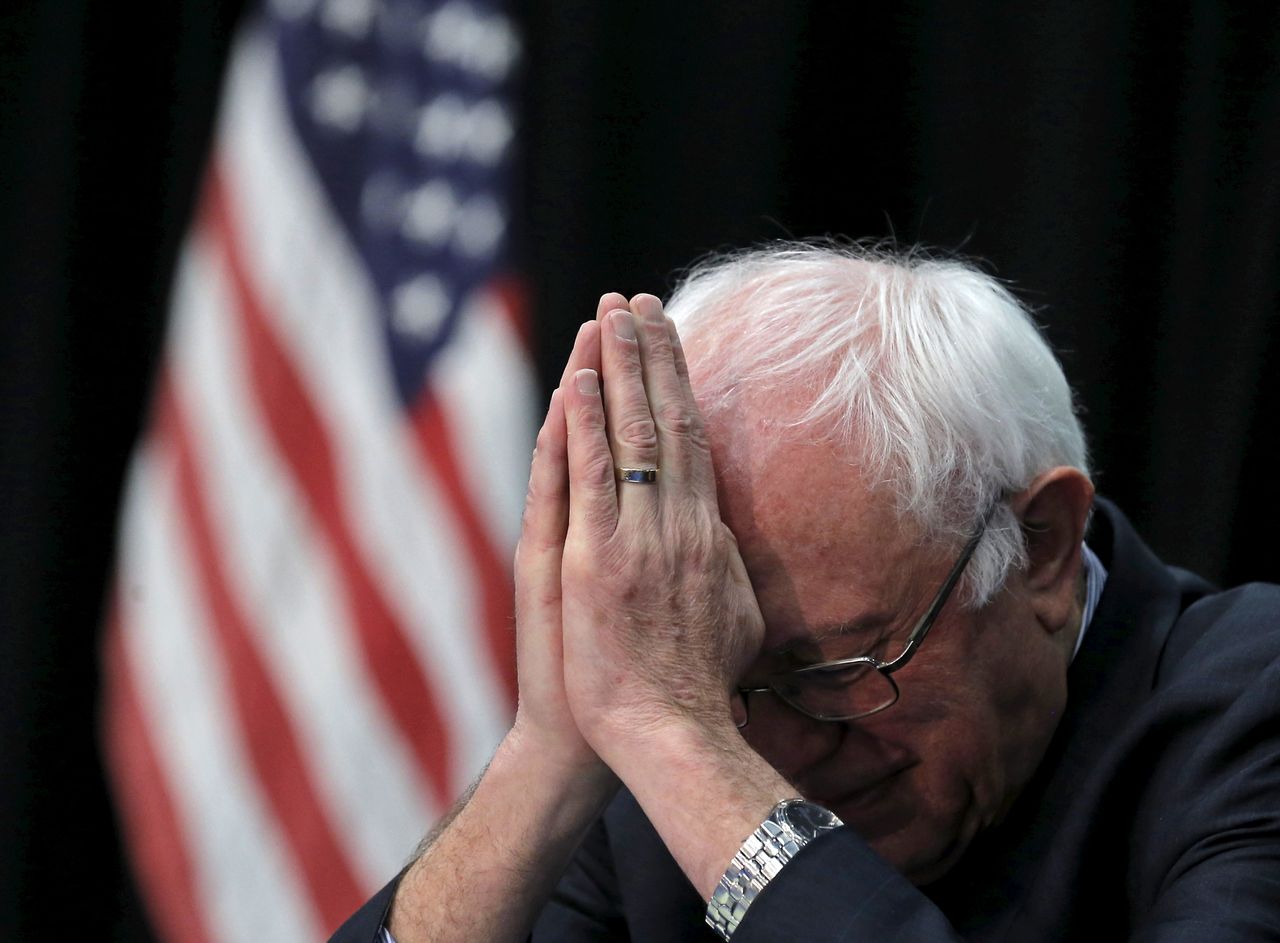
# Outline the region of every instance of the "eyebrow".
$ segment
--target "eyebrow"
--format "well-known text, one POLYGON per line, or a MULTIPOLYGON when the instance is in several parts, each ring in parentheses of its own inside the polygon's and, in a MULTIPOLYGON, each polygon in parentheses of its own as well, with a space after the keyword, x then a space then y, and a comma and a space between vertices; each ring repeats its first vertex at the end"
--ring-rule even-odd
POLYGON ((791 640, 761 653, 766 657, 781 657, 793 653, 796 649, 808 646, 816 646, 831 640, 875 632, 879 633, 869 641, 868 649, 886 636, 888 630, 893 628, 894 614, 886 612, 878 612, 864 615, 855 619, 836 623, 827 623, 817 627, 815 632, 791 640))

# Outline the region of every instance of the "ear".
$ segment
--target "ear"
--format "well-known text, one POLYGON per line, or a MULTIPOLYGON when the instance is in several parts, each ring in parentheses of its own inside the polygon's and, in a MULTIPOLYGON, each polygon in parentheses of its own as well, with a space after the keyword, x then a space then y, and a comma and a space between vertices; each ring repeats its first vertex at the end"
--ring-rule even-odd
POLYGON ((1072 624, 1077 607, 1082 560, 1081 547, 1088 515, 1094 496, 1093 484, 1079 469, 1058 466, 1037 476, 1028 487, 1013 497, 1011 505, 1021 522, 1026 536, 1029 562, 1023 580, 1024 588, 1041 624, 1053 634, 1072 624))

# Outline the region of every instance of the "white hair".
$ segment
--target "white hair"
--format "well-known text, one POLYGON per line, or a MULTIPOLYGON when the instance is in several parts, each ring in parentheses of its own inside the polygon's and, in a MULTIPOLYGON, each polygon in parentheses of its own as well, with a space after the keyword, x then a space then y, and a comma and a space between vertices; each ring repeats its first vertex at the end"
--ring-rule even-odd
POLYGON ((1026 566, 1025 537, 1004 498, 1027 487, 1039 473, 1063 464, 1088 472, 1085 440, 1062 369, 1027 310, 1000 282, 965 261, 933 257, 921 251, 830 244, 782 243, 709 259, 684 277, 666 307, 681 332, 699 402, 710 420, 736 408, 744 398, 776 404, 774 448, 802 438, 836 442, 870 481, 890 487, 900 516, 914 520, 928 537, 962 543, 990 509, 987 533, 970 562, 963 587, 966 604, 982 606, 1003 586, 1011 568, 1026 566))

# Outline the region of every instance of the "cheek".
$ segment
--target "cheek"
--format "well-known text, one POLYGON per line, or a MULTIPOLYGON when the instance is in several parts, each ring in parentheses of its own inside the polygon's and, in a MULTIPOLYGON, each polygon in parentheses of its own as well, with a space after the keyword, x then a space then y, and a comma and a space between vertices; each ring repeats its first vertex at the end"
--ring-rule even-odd
POLYGON ((1027 663, 1028 653, 1009 646, 1002 651, 1011 657, 993 654, 1001 649, 989 650, 987 657, 957 661, 970 669, 959 673, 936 662, 922 664, 917 683, 902 683, 902 699, 893 710, 916 727, 915 740, 922 760, 914 783, 923 812, 940 823, 950 819, 963 833, 997 823, 1039 763, 1065 701, 1065 671, 1056 676, 1046 665, 1027 663))
POLYGON ((757 695, 751 706, 751 721, 741 732, 746 742, 781 774, 793 783, 814 767, 827 761, 839 746, 840 732, 838 725, 820 723, 776 704, 769 704, 757 695))
POLYGON ((862 827, 874 850, 919 885, 937 879, 955 863, 978 831, 992 821, 1000 808, 998 778, 994 775, 996 749, 991 740, 973 733, 982 726, 974 712, 935 700, 928 707, 934 722, 918 726, 903 724, 893 736, 908 737, 921 761, 906 773, 898 791, 881 809, 869 810, 862 827))
POLYGON ((907 788, 918 810, 912 831, 935 831, 944 842, 973 830, 970 820, 981 826, 992 821, 1003 802, 1005 777, 1003 773, 1001 729, 995 704, 974 673, 956 671, 941 661, 923 662, 911 677, 902 678, 900 702, 884 715, 881 735, 910 744, 920 761, 910 772, 907 788))
POLYGON ((914 784, 923 818, 932 820, 934 827, 956 834, 989 824, 994 818, 1001 802, 998 746, 990 739, 981 735, 981 727, 965 724, 960 716, 952 715, 957 723, 937 725, 922 745, 923 761, 917 769, 914 784))

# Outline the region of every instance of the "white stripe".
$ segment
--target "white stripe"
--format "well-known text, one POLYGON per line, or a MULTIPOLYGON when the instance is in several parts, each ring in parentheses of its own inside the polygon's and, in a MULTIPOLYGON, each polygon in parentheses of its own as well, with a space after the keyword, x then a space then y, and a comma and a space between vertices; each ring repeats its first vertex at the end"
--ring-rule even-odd
POLYGON ((472 484, 472 494, 489 499, 477 501, 500 551, 508 561, 517 542, 536 423, 534 405, 538 396, 532 368, 508 315, 501 310, 502 300, 493 292, 479 293, 461 319, 458 334, 441 355, 432 380, 444 408, 462 434, 455 436, 456 447, 466 480, 472 484), (471 434, 471 430, 486 430, 484 435, 471 434))
POLYGON ((269 443, 245 384, 248 370, 231 334, 236 319, 221 264, 209 239, 197 239, 184 255, 177 280, 172 348, 177 393, 189 410, 191 434, 215 536, 234 594, 243 602, 270 673, 298 733, 308 768, 366 891, 373 892, 399 868, 436 813, 409 749, 376 693, 370 689, 339 592, 340 576, 289 475, 269 443))
POLYGON ((225 669, 196 600, 191 565, 179 533, 173 456, 158 454, 152 445, 138 454, 133 467, 122 542, 121 593, 123 644, 137 684, 141 707, 169 786, 195 876, 196 892, 214 939, 231 943, 313 941, 320 938, 323 930, 310 906, 272 814, 259 790, 233 724, 234 712, 225 687, 225 669))
POLYGON ((393 388, 378 325, 378 303, 368 277, 327 204, 306 157, 291 136, 281 132, 289 123, 275 50, 259 39, 242 44, 224 107, 221 135, 238 198, 237 217, 243 220, 243 254, 265 296, 266 306, 295 360, 308 390, 333 432, 344 511, 364 557, 406 626, 423 670, 437 692, 458 748, 458 790, 482 767, 508 723, 503 694, 479 630, 477 588, 450 510, 440 493, 422 480, 426 470, 416 455, 393 388))

